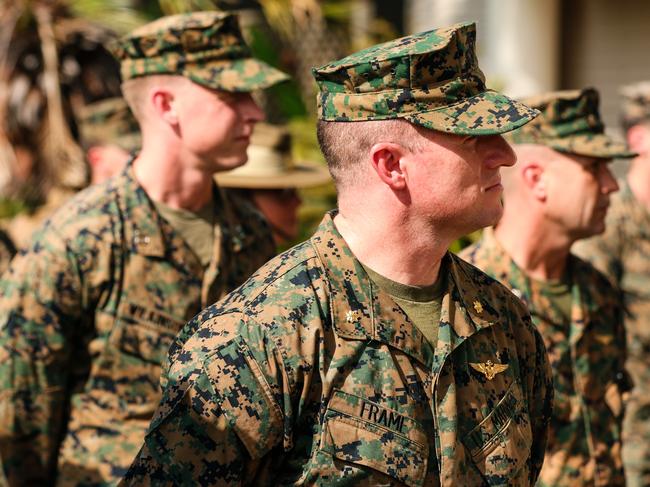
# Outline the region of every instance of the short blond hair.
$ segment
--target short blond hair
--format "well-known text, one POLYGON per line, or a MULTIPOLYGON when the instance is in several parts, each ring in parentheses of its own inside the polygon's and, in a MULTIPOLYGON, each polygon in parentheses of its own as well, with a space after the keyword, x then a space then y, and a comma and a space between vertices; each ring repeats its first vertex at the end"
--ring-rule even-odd
POLYGON ((319 144, 337 189, 345 186, 351 181, 358 179, 359 173, 359 165, 374 144, 381 142, 385 142, 398 144, 408 150, 415 152, 421 149, 422 141, 419 130, 423 130, 407 121, 399 119, 392 119, 388 120, 343 122, 319 120, 317 124, 317 133, 319 144))
POLYGON ((160 85, 168 87, 175 87, 182 83, 192 82, 185 77, 178 75, 148 75, 127 80, 122 83, 122 88, 123 96, 136 119, 141 123, 146 116, 146 111, 149 91, 156 85, 160 85))

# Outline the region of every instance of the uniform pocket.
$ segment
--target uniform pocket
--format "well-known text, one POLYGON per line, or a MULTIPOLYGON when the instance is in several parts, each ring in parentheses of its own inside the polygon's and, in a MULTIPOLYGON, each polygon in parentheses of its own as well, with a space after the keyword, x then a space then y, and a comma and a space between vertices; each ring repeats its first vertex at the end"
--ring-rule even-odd
POLYGON ((532 441, 532 431, 528 415, 523 408, 524 403, 519 386, 513 383, 507 393, 482 422, 466 435, 463 441, 474 463, 484 478, 488 485, 509 485, 509 479, 516 477, 525 464, 531 453, 532 441))
POLYGON ((320 451, 327 453, 333 457, 359 466, 368 467, 395 479, 405 485, 416 487, 422 486, 427 473, 428 447, 424 433, 416 422, 394 410, 386 408, 378 404, 342 391, 335 391, 325 414, 320 445, 320 451))
POLYGON ((122 352, 138 357, 147 362, 161 365, 166 357, 169 348, 175 335, 185 323, 163 312, 134 303, 127 303, 120 308, 117 320, 118 329, 112 338, 115 344, 122 352))

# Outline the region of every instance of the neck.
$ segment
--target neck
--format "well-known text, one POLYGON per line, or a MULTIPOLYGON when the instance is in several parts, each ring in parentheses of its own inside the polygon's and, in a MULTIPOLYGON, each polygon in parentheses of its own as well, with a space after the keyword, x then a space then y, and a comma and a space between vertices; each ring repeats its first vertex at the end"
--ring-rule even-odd
POLYGON ((212 190, 213 180, 212 175, 201 170, 196 165, 182 164, 180 152, 172 144, 163 144, 144 145, 142 150, 134 162, 135 177, 151 199, 173 208, 191 211, 197 211, 206 206, 212 198, 212 190))
POLYGON ((502 247, 524 273, 535 279, 544 281, 560 279, 564 274, 573 241, 557 228, 547 222, 541 217, 537 218, 533 217, 521 218, 521 214, 517 215, 510 214, 506 211, 495 230, 495 236, 502 247))
POLYGON ((641 156, 636 158, 632 161, 626 178, 632 192, 637 200, 643 204, 646 208, 650 209, 650 160, 645 160, 641 156))
MULTIPOLYGON (((358 207, 346 209, 346 205, 339 201, 339 212, 334 221, 339 231, 354 254, 361 262, 383 276, 399 283, 416 286, 423 286, 433 284, 437 279, 441 261, 449 245, 453 240, 440 235, 424 225, 417 225, 404 215, 388 214, 379 215, 380 212, 359 211, 358 207)), ((364 208, 372 209, 389 206, 385 200, 379 205, 372 205, 372 198, 364 198, 364 208)))

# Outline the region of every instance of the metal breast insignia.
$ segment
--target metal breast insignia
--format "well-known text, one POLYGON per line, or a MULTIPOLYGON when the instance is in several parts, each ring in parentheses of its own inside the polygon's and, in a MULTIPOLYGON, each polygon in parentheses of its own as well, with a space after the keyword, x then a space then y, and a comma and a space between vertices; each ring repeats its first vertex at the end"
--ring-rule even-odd
POLYGON ((491 380, 498 374, 508 369, 509 365, 507 364, 496 364, 489 360, 484 363, 469 363, 470 366, 477 371, 485 375, 487 380, 491 380))

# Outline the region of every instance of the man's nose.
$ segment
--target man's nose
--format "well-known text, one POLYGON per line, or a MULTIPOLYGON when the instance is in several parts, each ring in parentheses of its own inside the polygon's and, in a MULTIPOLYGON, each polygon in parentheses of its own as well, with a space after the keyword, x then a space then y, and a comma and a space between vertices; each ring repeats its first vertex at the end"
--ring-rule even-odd
POLYGON ((619 190, 619 186, 608 164, 603 163, 602 168, 600 172, 601 180, 601 189, 604 194, 609 194, 615 192, 619 190))
POLYGON ((259 106, 254 99, 251 94, 247 94, 247 95, 241 102, 240 107, 244 116, 245 120, 255 123, 263 121, 265 117, 263 110, 259 106))
POLYGON ((486 164, 492 168, 496 168, 502 166, 513 166, 516 162, 516 156, 512 148, 501 135, 492 135, 488 136, 484 136, 487 153, 486 164))

